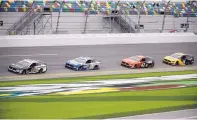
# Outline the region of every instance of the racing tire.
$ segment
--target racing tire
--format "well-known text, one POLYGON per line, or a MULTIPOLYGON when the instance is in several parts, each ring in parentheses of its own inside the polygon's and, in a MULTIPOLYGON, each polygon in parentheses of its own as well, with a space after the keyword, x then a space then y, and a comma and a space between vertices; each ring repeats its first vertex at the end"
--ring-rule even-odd
POLYGON ((98 70, 99 68, 98 64, 97 66, 96 64, 93 69, 94 70, 98 70))
POLYGON ((43 69, 40 69, 38 73, 43 73, 43 69))
POLYGON ((193 59, 190 63, 191 66, 194 62, 193 59))
POLYGON ((137 67, 136 63, 134 66, 135 70, 137 67))
POLYGON ((27 74, 26 70, 23 70, 21 74, 23 74, 21 75, 27 74))
POLYGON ((154 67, 154 63, 153 63, 149 65, 148 64, 148 68, 150 68, 154 67))
POLYGON ((189 63, 186 59, 185 64, 185 65, 189 65, 189 63))
POLYGON ((79 66, 77 70, 80 71, 82 70, 82 66, 80 66, 80 68, 79 66))
POLYGON ((175 64, 175 66, 178 66, 179 65, 177 61, 175 64))

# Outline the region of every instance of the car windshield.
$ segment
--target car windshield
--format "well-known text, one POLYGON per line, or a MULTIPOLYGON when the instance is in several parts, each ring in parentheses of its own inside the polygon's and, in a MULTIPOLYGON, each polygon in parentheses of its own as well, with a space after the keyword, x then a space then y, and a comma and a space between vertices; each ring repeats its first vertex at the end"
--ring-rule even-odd
POLYGON ((20 61, 16 64, 19 65, 22 67, 27 67, 31 64, 30 63, 24 60, 22 61, 20 61))
POLYGON ((140 61, 141 58, 137 56, 132 56, 134 57, 130 57, 131 60, 136 61, 140 61))
POLYGON ((74 60, 80 63, 85 63, 86 61, 86 60, 80 57, 79 58, 75 58, 74 60))
POLYGON ((182 55, 178 54, 172 54, 171 57, 177 58, 181 58, 182 55))

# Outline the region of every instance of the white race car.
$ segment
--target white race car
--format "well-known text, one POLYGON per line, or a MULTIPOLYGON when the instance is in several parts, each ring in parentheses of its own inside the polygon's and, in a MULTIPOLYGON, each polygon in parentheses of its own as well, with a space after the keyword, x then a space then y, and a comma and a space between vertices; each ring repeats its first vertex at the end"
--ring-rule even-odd
POLYGON ((8 71, 21 74, 26 74, 39 73, 43 73, 47 71, 47 64, 41 61, 37 60, 27 59, 23 59, 25 60, 22 60, 16 63, 14 63, 8 66, 8 71))
POLYGON ((100 67, 101 62, 91 57, 79 57, 74 59, 73 59, 66 62, 65 67, 66 68, 70 68, 74 70, 80 71, 85 70, 98 70, 100 67))

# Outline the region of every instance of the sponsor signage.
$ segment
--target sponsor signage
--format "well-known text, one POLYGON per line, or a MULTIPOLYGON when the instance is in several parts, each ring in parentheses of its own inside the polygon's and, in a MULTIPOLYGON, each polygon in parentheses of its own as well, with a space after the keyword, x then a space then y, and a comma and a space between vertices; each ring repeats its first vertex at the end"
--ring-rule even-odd
MULTIPOLYGON (((197 78, 197 74, 188 74, 186 75, 173 75, 169 76, 153 77, 136 78, 130 79, 122 79, 110 80, 90 81, 76 83, 58 84, 39 84, 23 85, 12 87, 0 87, 0 97, 25 96, 37 95, 53 93, 53 94, 62 95, 82 94, 96 93, 111 92, 123 90, 126 88, 133 88, 131 89, 135 90, 135 86, 138 90, 140 84, 140 87, 147 85, 151 85, 152 83, 150 82, 159 81, 166 81, 166 84, 168 80, 175 80, 173 81, 179 80, 183 80, 188 79, 197 78)), ((193 84, 197 85, 197 82, 193 84)), ((152 88, 151 86, 150 90, 152 88)))
POLYGON ((180 24, 180 27, 183 28, 189 28, 189 24, 180 24))

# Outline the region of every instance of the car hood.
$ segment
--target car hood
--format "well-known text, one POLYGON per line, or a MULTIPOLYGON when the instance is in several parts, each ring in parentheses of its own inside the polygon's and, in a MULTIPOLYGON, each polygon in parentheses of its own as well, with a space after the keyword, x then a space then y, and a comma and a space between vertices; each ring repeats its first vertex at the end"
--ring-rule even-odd
POLYGON ((134 64, 138 62, 130 59, 130 58, 126 58, 121 61, 131 64, 134 64))
POLYGON ((180 59, 169 56, 165 56, 167 57, 163 58, 171 61, 176 61, 180 59))
POLYGON ((66 63, 71 64, 76 66, 81 65, 84 63, 80 63, 74 60, 71 60, 66 63))
POLYGON ((9 66, 17 69, 22 69, 27 67, 22 66, 19 64, 12 64, 9 66))

